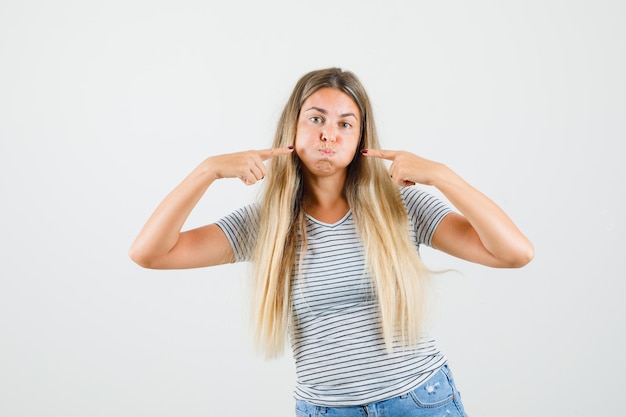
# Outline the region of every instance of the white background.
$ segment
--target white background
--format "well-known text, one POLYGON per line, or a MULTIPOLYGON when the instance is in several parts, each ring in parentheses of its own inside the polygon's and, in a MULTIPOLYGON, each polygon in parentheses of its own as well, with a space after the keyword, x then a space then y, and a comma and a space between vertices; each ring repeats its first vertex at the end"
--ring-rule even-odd
MULTIPOLYGON (((266 363, 252 352, 247 324, 247 265, 232 265, 193 271, 148 271, 135 266, 126 256, 130 243, 160 199, 207 155, 269 146, 279 113, 298 77, 310 70, 336 65, 356 72, 371 95, 384 147, 408 150, 445 163, 500 204, 536 245, 536 260, 520 270, 496 270, 461 262, 430 250, 423 255, 432 268, 452 267, 462 272, 441 275, 435 334, 449 359, 470 416, 581 416, 615 414, 623 389, 626 303, 623 298, 626 175, 622 163, 626 133, 626 5, 620 1, 316 1, 55 1, 5 0, 0 3, 0 417, 81 416, 293 416, 291 355, 266 363)), ((190 217, 187 228, 207 223, 252 200, 259 189, 224 179, 212 188, 190 217)))

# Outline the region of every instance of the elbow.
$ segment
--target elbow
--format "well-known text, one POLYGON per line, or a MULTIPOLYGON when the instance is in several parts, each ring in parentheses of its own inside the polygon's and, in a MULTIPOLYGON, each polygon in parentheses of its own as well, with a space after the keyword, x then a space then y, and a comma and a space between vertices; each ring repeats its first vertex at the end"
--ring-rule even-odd
POLYGON ((150 269, 154 269, 154 264, 152 258, 134 246, 131 247, 128 252, 128 255, 131 260, 138 265, 144 268, 150 269))
POLYGON ((533 245, 528 242, 528 244, 521 247, 516 250, 504 261, 505 265, 502 267, 511 268, 519 268, 523 267, 532 261, 534 257, 534 249, 533 245))

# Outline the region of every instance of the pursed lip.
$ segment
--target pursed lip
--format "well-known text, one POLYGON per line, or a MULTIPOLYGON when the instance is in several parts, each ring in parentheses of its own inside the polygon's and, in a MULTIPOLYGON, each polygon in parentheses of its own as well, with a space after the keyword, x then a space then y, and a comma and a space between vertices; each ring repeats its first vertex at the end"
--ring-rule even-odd
POLYGON ((319 149, 320 154, 321 154, 324 156, 329 156, 335 153, 331 148, 323 148, 319 149))

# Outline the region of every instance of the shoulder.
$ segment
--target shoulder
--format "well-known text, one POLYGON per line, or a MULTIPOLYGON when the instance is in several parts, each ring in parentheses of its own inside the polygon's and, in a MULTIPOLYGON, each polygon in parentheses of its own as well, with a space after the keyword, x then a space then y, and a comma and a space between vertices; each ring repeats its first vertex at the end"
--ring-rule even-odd
POLYGON ((416 186, 412 186, 408 187, 400 187, 400 196, 407 210, 419 210, 434 205, 438 205, 443 203, 437 197, 423 189, 419 188, 416 186))
POLYGON ((258 223, 260 214, 260 207, 259 203, 255 202, 239 208, 218 220, 216 224, 222 228, 246 227, 252 224, 255 225, 258 223))
POLYGON ((233 258, 234 262, 247 261, 251 261, 253 252, 256 241, 259 225, 260 206, 257 202, 242 207, 219 219, 216 224, 224 233, 229 242, 233 252, 233 258))
POLYGON ((399 190, 401 198, 405 204, 408 202, 417 200, 422 197, 429 195, 426 191, 416 186, 409 186, 407 187, 399 187, 399 190))
POLYGON ((447 214, 452 211, 451 207, 445 202, 435 195, 423 189, 416 186, 410 187, 402 187, 400 190, 401 197, 410 218, 422 222, 437 222, 447 214))

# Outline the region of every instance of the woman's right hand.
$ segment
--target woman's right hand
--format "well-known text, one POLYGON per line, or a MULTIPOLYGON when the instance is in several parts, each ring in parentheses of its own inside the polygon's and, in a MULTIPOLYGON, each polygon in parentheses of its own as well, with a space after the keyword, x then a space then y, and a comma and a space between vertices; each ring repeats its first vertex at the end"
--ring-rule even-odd
POLYGON ((214 156, 209 158, 205 161, 215 174, 215 179, 228 178, 239 178, 244 184, 251 185, 264 178, 267 173, 264 161, 276 156, 285 155, 293 152, 293 147, 286 147, 284 148, 276 148, 260 150, 252 150, 228 154, 214 156))

